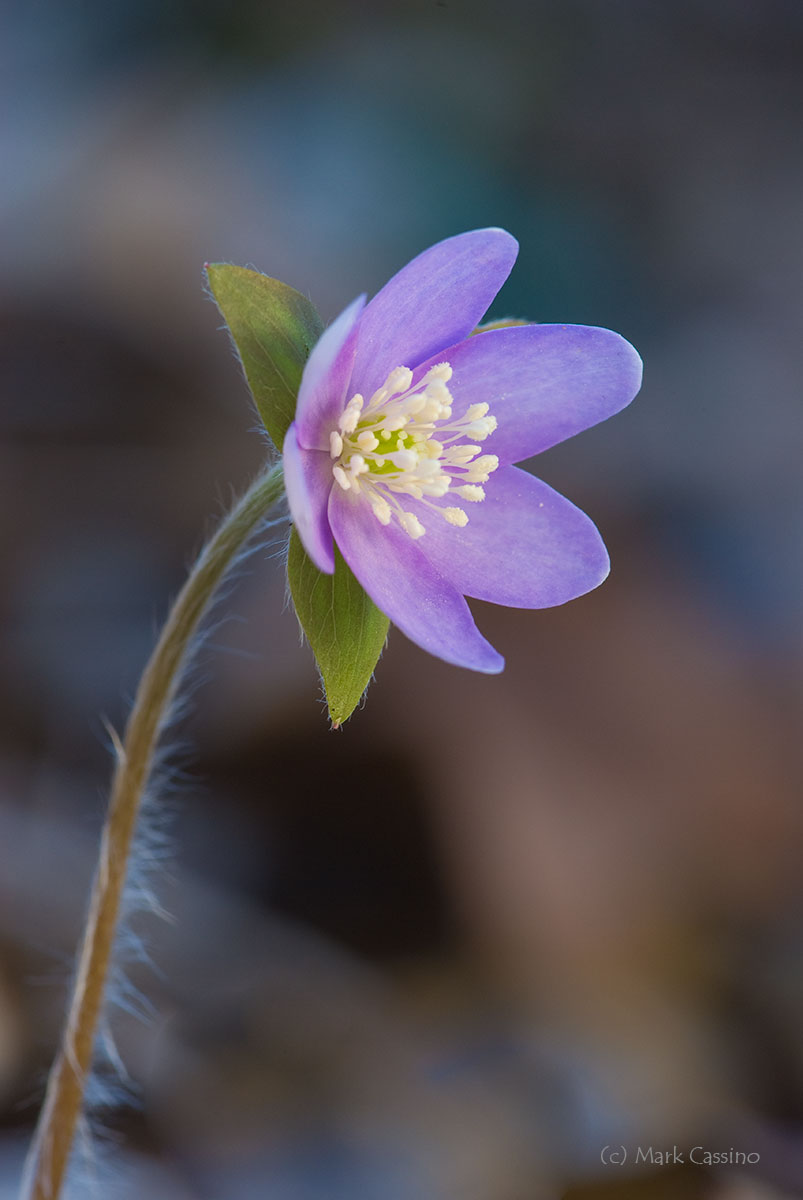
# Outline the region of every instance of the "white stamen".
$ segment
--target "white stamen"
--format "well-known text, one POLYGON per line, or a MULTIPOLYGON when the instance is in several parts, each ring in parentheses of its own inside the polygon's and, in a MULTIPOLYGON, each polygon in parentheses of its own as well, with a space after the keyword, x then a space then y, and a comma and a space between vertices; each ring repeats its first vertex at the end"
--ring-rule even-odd
POLYGON ((348 470, 353 478, 364 473, 368 472, 369 468, 365 460, 362 455, 355 454, 351 456, 348 465, 348 470))
POLYGON ((446 383, 451 379, 453 372, 451 365, 447 362, 443 362, 430 368, 422 382, 439 379, 446 383))
POLYGON ((378 520, 384 525, 388 525, 391 521, 392 513, 390 506, 385 500, 378 496, 371 496, 369 499, 373 511, 378 520))
POLYGON ((352 433, 356 429, 363 406, 363 397, 358 393, 349 401, 339 421, 339 428, 343 434, 347 434, 352 433))
POLYGON ((485 455, 476 459, 467 469, 465 477, 467 483, 482 483, 487 482, 490 474, 498 468, 499 462, 498 457, 494 455, 485 455))
POLYGON ((367 500, 379 523, 387 526, 394 519, 413 540, 424 536, 425 528, 415 513, 404 511, 396 497, 407 495, 437 512, 449 525, 464 527, 469 519, 464 509, 439 503, 448 493, 470 502, 480 502, 486 497, 482 485, 499 465, 495 455, 481 455, 480 444, 497 426, 486 402, 470 405, 463 416, 452 421, 453 399, 447 385, 453 374, 449 362, 435 364, 412 388, 413 372, 407 367, 396 367, 366 405, 359 392, 350 398, 329 438, 333 477, 339 487, 367 500))
POLYGON ((497 420, 492 416, 479 419, 468 424, 465 429, 465 435, 479 441, 484 440, 497 428, 497 420))
POLYGON ((417 460, 417 456, 412 450, 401 450, 394 453, 388 454, 387 457, 400 471, 407 471, 412 469, 416 466, 417 460))
POLYGON ((426 397, 422 394, 417 394, 412 396, 406 404, 406 409, 407 413, 414 416, 421 413, 426 404, 426 397))
POLYGON ((394 395, 409 389, 414 374, 410 368, 402 366, 394 369, 389 375, 384 387, 389 395, 394 395))
POLYGON ((486 403, 479 403, 470 406, 466 412, 464 419, 465 421, 472 422, 486 416, 489 410, 489 405, 486 403))
POLYGON ((457 464, 464 464, 470 462, 480 451, 481 447, 466 443, 466 444, 453 446, 449 448, 449 458, 452 463, 457 464))
POLYGON ((400 514, 399 520, 402 527, 409 535, 412 539, 417 539, 424 535, 425 529, 420 522, 415 514, 408 512, 404 512, 400 514))
POLYGON ((389 436, 391 432, 396 432, 404 427, 407 423, 408 419, 406 415, 400 415, 386 420, 383 425, 382 432, 385 436, 389 436))
POLYGON ((442 378, 438 377, 434 377, 426 384, 425 394, 432 399, 436 399, 441 403, 448 404, 451 398, 446 384, 442 378))

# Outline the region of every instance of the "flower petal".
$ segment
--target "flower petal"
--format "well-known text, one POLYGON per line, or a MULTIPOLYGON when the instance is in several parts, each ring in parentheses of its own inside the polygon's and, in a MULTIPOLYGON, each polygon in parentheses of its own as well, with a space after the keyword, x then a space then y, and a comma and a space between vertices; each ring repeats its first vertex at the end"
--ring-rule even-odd
POLYGON ((306 550, 312 560, 321 571, 331 575, 335 568, 333 541, 327 515, 328 498, 333 482, 329 455, 316 450, 306 450, 298 445, 295 421, 288 429, 283 448, 284 479, 291 515, 306 550))
POLYGON ((436 361, 448 360, 454 371, 448 387, 454 398, 454 418, 459 418, 472 403, 486 402, 499 425, 483 444, 482 452, 496 454, 502 463, 515 463, 532 456, 609 417, 630 403, 641 387, 642 360, 632 346, 618 334, 603 328, 566 325, 534 325, 490 330, 434 356, 414 373, 419 377, 436 361))
POLYGON ((350 392, 361 392, 367 400, 396 366, 414 367, 423 360, 467 337, 477 325, 512 269, 518 250, 518 242, 503 229, 489 228, 462 234, 442 241, 419 255, 393 277, 369 303, 360 322, 359 341, 350 392))
POLYGON ((584 513, 542 481, 517 467, 500 467, 485 484, 486 500, 462 505, 469 517, 468 525, 460 528, 451 525, 421 504, 409 504, 427 530, 416 544, 438 571, 460 591, 472 597, 511 607, 540 608, 561 604, 587 592, 600 584, 609 572, 608 554, 596 527, 584 513))
POLYGON ((451 663, 486 673, 499 673, 505 661, 480 634, 463 597, 439 572, 421 552, 418 545, 394 523, 384 527, 379 523, 365 500, 334 487, 330 493, 329 518, 339 549, 357 579, 374 602, 406 636, 430 653, 451 663))
POLYGON ((351 374, 356 351, 360 315, 364 307, 366 298, 363 294, 345 309, 324 332, 313 348, 305 365, 298 395, 295 419, 299 444, 308 449, 329 450, 329 430, 334 428, 348 398, 345 394, 351 374))

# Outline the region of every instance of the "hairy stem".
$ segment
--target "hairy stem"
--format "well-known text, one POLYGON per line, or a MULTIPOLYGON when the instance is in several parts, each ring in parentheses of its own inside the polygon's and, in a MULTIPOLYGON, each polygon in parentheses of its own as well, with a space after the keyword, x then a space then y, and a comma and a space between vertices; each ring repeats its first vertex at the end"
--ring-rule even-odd
POLYGON ((25 1169, 21 1200, 58 1200, 63 1185, 92 1062, 94 1044, 140 802, 152 768, 155 751, 185 664, 189 645, 228 568, 284 491, 281 467, 275 465, 258 478, 226 518, 201 553, 173 607, 141 679, 119 752, 78 962, 76 976, 60 1049, 50 1074, 45 1099, 25 1169))

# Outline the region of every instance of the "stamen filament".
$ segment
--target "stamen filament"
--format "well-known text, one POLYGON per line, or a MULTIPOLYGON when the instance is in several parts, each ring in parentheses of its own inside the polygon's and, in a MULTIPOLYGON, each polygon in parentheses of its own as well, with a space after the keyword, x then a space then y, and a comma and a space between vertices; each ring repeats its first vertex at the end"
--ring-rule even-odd
POLYGON ((333 478, 340 489, 366 499, 378 521, 385 526, 394 518, 411 538, 423 537, 426 529, 414 512, 405 511, 396 496, 407 495, 437 512, 440 517, 456 527, 466 526, 469 516, 460 506, 436 504, 451 491, 463 500, 480 503, 486 495, 481 485, 499 465, 495 455, 481 455, 480 445, 498 425, 485 402, 470 405, 462 417, 452 421, 454 400, 447 385, 453 374, 449 363, 443 362, 431 367, 413 387, 413 373, 408 367, 396 367, 366 403, 359 392, 350 398, 329 438, 333 478))

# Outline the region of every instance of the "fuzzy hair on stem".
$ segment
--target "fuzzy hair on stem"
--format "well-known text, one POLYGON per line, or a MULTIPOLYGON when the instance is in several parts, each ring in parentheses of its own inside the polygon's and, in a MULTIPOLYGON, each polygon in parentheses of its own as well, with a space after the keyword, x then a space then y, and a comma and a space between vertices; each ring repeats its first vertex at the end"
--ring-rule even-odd
POLYGON ((116 746, 116 763, 86 923, 78 956, 74 983, 60 1048, 49 1076, 44 1102, 26 1163, 19 1200, 59 1200, 84 1105, 84 1095, 91 1067, 139 808, 154 765, 159 740, 168 718, 192 640, 230 566, 283 494, 282 466, 275 464, 258 477, 220 525, 199 556, 173 606, 139 684, 122 743, 116 746))

